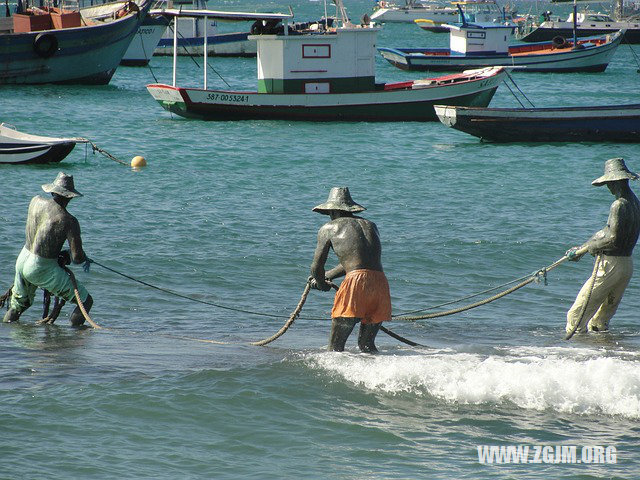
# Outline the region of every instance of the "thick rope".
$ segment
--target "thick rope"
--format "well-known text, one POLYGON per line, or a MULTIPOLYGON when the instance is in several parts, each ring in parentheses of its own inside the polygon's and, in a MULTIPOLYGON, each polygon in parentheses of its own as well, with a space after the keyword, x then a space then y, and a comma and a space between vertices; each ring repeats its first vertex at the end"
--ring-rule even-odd
POLYGON ((574 335, 581 324, 585 313, 591 298, 592 293, 594 288, 598 269, 601 262, 601 255, 598 255, 593 270, 591 278, 591 283, 587 297, 586 301, 584 303, 581 314, 579 319, 572 328, 571 331, 566 334, 565 340, 569 340, 574 335))
POLYGON ((417 316, 393 317, 397 319, 407 321, 412 321, 435 318, 451 315, 469 310, 490 303, 511 293, 521 288, 538 279, 541 274, 546 278, 546 273, 564 262, 570 257, 565 256, 552 264, 532 274, 529 278, 518 284, 493 296, 483 300, 464 306, 455 309, 439 312, 417 316))
POLYGON ((272 342, 277 339, 285 333, 294 322, 298 316, 304 305, 307 297, 310 291, 310 284, 311 283, 307 282, 301 298, 298 304, 295 309, 291 314, 289 318, 285 323, 280 329, 280 330, 270 337, 266 338, 267 339, 249 343, 252 345, 259 346, 263 346, 268 344, 272 342))
POLYGON ((77 303, 77 304, 81 311, 85 319, 93 328, 97 329, 101 329, 103 328, 93 321, 86 310, 84 305, 80 297, 80 295, 75 277, 75 276, 71 270, 65 266, 61 267, 65 270, 70 277, 74 289, 74 293, 77 303))

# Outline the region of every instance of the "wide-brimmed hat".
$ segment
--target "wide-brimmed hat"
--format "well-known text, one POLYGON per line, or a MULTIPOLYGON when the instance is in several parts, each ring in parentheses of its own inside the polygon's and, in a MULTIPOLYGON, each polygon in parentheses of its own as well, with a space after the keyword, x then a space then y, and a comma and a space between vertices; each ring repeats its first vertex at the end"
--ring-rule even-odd
POLYGON ((592 185, 597 186, 603 185, 608 182, 623 180, 634 180, 639 178, 638 174, 630 171, 622 158, 613 158, 605 161, 604 174, 592 182, 592 185))
POLYGON ((330 191, 326 202, 315 207, 311 210, 323 214, 329 214, 330 211, 335 210, 355 213, 364 211, 366 208, 354 202, 349 191, 348 187, 333 187, 330 191))
POLYGON ((55 180, 51 183, 42 185, 43 190, 48 193, 55 193, 63 197, 70 198, 84 196, 74 188, 74 183, 73 176, 68 175, 63 172, 59 172, 55 180))

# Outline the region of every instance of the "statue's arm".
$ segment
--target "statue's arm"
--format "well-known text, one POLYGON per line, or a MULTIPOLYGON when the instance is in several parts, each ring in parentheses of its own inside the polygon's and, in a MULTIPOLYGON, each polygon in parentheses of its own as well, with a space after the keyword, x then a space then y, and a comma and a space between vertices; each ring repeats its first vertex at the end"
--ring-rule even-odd
POLYGON ((614 246, 616 242, 620 224, 621 202, 617 200, 612 204, 606 226, 602 229, 594 234, 583 246, 588 248, 589 253, 596 254, 603 250, 614 246))
POLYGON ((311 266, 311 276, 312 278, 318 286, 326 286, 326 278, 325 265, 331 245, 330 236, 329 232, 326 226, 324 226, 318 231, 317 244, 311 266))
POLYGON ((71 216, 67 235, 67 239, 69 244, 71 257, 72 261, 77 264, 82 263, 86 260, 86 256, 82 246, 81 234, 80 227, 79 223, 75 217, 71 216))

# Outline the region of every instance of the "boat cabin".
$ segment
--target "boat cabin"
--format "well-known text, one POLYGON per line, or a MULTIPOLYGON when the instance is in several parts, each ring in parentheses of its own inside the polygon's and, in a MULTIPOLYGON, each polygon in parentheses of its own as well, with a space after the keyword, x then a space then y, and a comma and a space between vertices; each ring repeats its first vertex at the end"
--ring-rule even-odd
POLYGON ((486 24, 466 23, 460 24, 446 25, 450 32, 450 49, 452 55, 473 55, 502 54, 506 55, 508 52, 509 40, 514 30, 514 26, 510 26, 491 24, 486 24))
POLYGON ((290 34, 285 27, 283 34, 273 35, 267 34, 250 36, 249 38, 257 41, 258 93, 348 93, 370 91, 375 88, 375 74, 376 38, 379 28, 365 25, 361 26, 348 24, 322 33, 315 32, 290 34))

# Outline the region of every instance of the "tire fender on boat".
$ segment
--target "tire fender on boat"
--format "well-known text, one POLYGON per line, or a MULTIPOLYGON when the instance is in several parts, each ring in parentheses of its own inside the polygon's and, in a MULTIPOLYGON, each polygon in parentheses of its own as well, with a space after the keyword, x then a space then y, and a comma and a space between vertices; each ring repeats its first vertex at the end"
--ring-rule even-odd
POLYGON ((51 33, 39 33, 35 38, 33 42, 33 49, 37 55, 43 58, 48 58, 54 55, 58 48, 58 41, 55 35, 51 33))
POLYGON ((552 37, 552 43, 554 47, 559 48, 560 48, 566 45, 566 39, 563 37, 559 35, 552 37))

